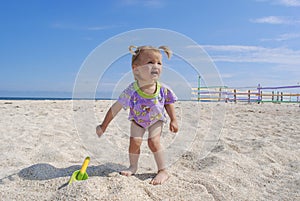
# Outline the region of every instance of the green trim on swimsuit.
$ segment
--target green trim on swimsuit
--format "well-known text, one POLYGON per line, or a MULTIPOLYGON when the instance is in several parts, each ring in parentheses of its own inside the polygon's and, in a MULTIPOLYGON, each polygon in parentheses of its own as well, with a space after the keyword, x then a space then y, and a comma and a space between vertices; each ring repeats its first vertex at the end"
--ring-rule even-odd
POLYGON ((156 92, 153 94, 147 94, 142 91, 139 87, 137 81, 134 83, 134 88, 136 92, 137 90, 137 92, 142 98, 151 99, 157 97, 160 91, 161 86, 159 82, 157 82, 156 92))

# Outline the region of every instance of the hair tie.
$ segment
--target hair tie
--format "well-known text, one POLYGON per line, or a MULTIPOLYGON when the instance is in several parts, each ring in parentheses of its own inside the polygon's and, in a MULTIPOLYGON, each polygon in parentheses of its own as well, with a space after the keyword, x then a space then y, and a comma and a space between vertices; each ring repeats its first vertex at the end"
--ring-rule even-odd
POLYGON ((130 47, 129 45, 129 50, 131 54, 135 56, 136 54, 136 50, 139 48, 136 46, 131 45, 130 47), (135 48, 135 50, 132 49, 135 48))
POLYGON ((158 49, 163 50, 166 54, 168 58, 169 59, 170 59, 172 55, 172 51, 166 46, 161 46, 159 47, 158 48, 158 49))

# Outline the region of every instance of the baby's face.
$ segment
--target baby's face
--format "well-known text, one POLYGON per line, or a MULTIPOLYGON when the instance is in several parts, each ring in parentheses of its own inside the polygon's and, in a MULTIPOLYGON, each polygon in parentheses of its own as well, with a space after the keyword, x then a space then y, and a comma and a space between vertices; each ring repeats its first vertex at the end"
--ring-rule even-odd
POLYGON ((151 50, 143 50, 145 51, 141 52, 137 60, 132 66, 135 77, 138 81, 150 82, 157 81, 159 78, 161 74, 162 70, 162 56, 160 52, 158 52, 151 50))

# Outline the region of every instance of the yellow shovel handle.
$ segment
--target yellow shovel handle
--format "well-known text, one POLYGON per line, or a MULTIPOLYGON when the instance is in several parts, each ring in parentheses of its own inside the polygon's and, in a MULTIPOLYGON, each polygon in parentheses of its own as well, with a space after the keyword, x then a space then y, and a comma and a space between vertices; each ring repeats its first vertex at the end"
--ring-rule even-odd
POLYGON ((86 157, 84 161, 80 170, 80 173, 84 174, 85 173, 89 163, 90 159, 90 157, 86 157))

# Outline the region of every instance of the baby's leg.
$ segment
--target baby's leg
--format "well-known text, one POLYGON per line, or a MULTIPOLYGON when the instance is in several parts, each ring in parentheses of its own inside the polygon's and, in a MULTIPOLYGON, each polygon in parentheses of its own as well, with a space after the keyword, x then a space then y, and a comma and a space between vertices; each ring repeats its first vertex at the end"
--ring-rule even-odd
POLYGON ((165 159, 164 156, 164 152, 162 147, 160 143, 160 139, 162 130, 163 122, 161 121, 159 121, 157 122, 149 128, 149 134, 148 145, 152 152, 153 152, 156 163, 157 164, 158 172, 156 176, 154 178, 150 183, 154 185, 156 185, 164 183, 169 177, 169 175, 166 169, 165 159))
POLYGON ((120 172, 121 174, 126 176, 130 176, 136 173, 138 166, 138 161, 140 153, 140 147, 142 143, 142 138, 145 132, 145 129, 139 126, 134 122, 132 122, 131 125, 131 133, 129 149, 129 160, 130 164, 129 168, 120 172))

